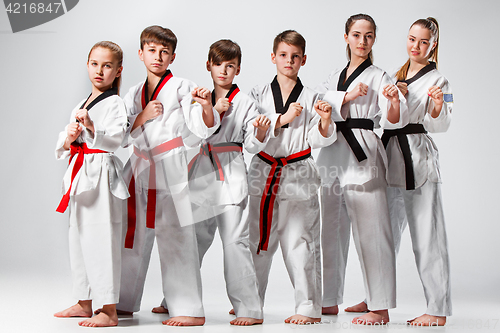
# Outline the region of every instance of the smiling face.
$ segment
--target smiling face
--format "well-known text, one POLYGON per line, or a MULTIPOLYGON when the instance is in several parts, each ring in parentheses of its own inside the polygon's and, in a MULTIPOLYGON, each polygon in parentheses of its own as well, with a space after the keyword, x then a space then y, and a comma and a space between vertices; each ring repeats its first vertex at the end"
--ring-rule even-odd
POLYGON ((375 40, 375 29, 369 21, 362 19, 355 21, 351 26, 348 34, 344 34, 344 38, 350 50, 350 54, 351 58, 356 57, 363 59, 367 59, 368 58, 375 40))
POLYGON ((306 59, 306 55, 303 54, 302 48, 297 46, 288 44, 282 42, 279 43, 275 53, 271 53, 272 62, 276 65, 278 73, 289 78, 296 79, 298 73, 301 66, 305 65, 306 59))
POLYGON ((139 49, 139 57, 144 63, 148 71, 149 72, 157 76, 162 76, 167 70, 169 65, 173 62, 175 58, 175 54, 172 50, 172 47, 168 45, 166 46, 152 42, 147 44, 144 44, 143 49, 139 49))
POLYGON ((430 30, 419 25, 415 23, 410 29, 408 36, 407 43, 407 52, 411 61, 423 64, 427 64, 429 56, 432 50, 437 44, 432 38, 430 30))
POLYGON ((239 74, 240 70, 240 66, 238 64, 238 58, 234 58, 234 59, 226 61, 219 62, 207 61, 207 70, 211 72, 211 76, 215 85, 219 86, 226 89, 230 89, 233 82, 235 76, 239 74))
POLYGON ((101 47, 95 47, 89 55, 89 59, 87 64, 88 70, 89 78, 95 88, 100 91, 103 92, 111 88, 115 79, 121 75, 122 67, 109 49, 101 47))

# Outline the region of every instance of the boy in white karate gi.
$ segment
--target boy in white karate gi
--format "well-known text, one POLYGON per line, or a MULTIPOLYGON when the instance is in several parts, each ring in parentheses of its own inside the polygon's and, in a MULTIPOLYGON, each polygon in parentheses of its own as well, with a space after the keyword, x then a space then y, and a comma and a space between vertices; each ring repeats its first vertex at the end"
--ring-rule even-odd
POLYGON ((206 140, 200 148, 200 153, 190 161, 190 181, 189 185, 194 208, 195 221, 203 220, 195 226, 201 262, 212 242, 217 228, 223 243, 224 263, 224 270, 227 292, 237 318, 230 323, 236 325, 248 325, 259 324, 263 322, 262 308, 258 292, 256 275, 249 244, 249 234, 248 221, 241 218, 243 211, 247 204, 248 189, 246 168, 242 152, 242 145, 250 153, 255 154, 263 150, 269 137, 268 132, 270 121, 266 116, 260 114, 252 99, 240 91, 237 85, 233 83, 234 77, 240 73, 241 49, 237 44, 229 40, 220 40, 211 45, 206 66, 213 80, 212 104, 220 114, 221 125, 215 134, 206 140))
POLYGON ((336 140, 335 124, 331 122, 331 107, 328 103, 318 100, 318 95, 312 90, 303 86, 298 77, 298 71, 306 62, 304 38, 296 31, 288 30, 279 34, 275 39, 271 58, 277 69, 277 75, 272 83, 255 87, 250 95, 257 103, 261 112, 267 116, 275 127, 271 138, 262 152, 252 158, 249 173, 249 202, 250 242, 259 285, 259 293, 263 304, 273 255, 280 243, 285 262, 295 293, 295 314, 286 319, 286 323, 306 324, 320 321, 321 309, 320 218, 317 192, 320 185, 320 180, 317 168, 311 156, 311 148, 323 147, 332 143, 336 140))
POLYGON ((187 183, 187 164, 184 144, 193 145, 200 143, 198 138, 206 138, 213 134, 220 123, 219 115, 211 105, 211 94, 208 89, 196 87, 193 82, 173 76, 168 67, 175 60, 176 37, 171 30, 156 26, 151 26, 142 31, 139 55, 147 69, 147 79, 130 89, 124 100, 128 110, 130 126, 130 135, 134 151, 125 169, 125 178, 131 179, 129 189, 131 196, 128 203, 128 219, 124 233, 124 247, 122 251, 122 277, 120 299, 116 309, 129 313, 139 311, 146 274, 155 237, 159 248, 164 296, 169 306, 171 319, 165 320, 163 324, 175 326, 203 325, 205 320, 201 294, 201 280, 197 247, 187 183))

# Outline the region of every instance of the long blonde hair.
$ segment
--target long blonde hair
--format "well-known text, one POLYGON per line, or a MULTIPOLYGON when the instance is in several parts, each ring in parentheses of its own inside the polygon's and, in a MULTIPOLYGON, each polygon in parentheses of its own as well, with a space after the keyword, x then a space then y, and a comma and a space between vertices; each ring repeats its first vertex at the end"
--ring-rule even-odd
MULTIPOLYGON (((410 26, 410 30, 414 25, 418 25, 421 27, 429 30, 431 34, 431 40, 436 43, 436 45, 429 54, 428 59, 436 63, 436 69, 438 64, 438 57, 439 35, 439 27, 438 23, 436 19, 432 17, 428 17, 427 19, 419 19, 410 26)), ((399 70, 396 74, 396 78, 398 81, 402 81, 406 79, 410 65, 410 58, 406 62, 399 70)))
MULTIPOLYGON (((110 41, 101 41, 97 43, 91 48, 91 49, 88 55, 88 61, 90 58, 90 56, 93 50, 99 47, 107 49, 112 53, 114 57, 118 62, 118 66, 120 67, 122 66, 123 58, 123 52, 119 45, 110 41)), ((120 88, 121 84, 121 74, 120 76, 115 78, 113 82, 112 87, 117 89, 119 95, 120 88)))

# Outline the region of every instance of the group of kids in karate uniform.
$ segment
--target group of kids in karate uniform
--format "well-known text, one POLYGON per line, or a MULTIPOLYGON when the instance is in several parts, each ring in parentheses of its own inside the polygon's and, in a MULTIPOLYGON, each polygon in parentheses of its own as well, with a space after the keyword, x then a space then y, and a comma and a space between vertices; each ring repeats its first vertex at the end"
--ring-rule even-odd
POLYGON ((56 150, 57 159, 71 158, 63 182, 63 198, 57 210, 62 213, 70 206, 69 243, 74 292, 78 303, 54 316, 58 317, 92 317, 78 324, 91 327, 118 325, 118 314, 139 312, 145 279, 155 238, 160 256, 164 301, 153 312, 170 313, 163 324, 175 326, 204 325, 200 265, 218 230, 223 244, 224 270, 227 292, 236 316, 231 325, 250 325, 263 323, 263 304, 273 257, 279 245, 295 292, 295 313, 284 322, 299 324, 320 322, 322 314, 337 314, 342 298, 351 227, 363 274, 366 300, 345 310, 349 312, 367 312, 352 321, 357 324, 389 323, 388 309, 396 307, 396 283, 395 262, 403 229, 409 225, 417 267, 428 303, 426 314, 409 321, 412 325, 444 325, 451 314, 449 264, 441 196, 437 148, 427 132, 445 132, 450 124, 453 99, 448 81, 437 71, 438 25, 433 18, 417 20, 410 28, 407 41, 408 60, 393 77, 372 64, 372 48, 376 35, 376 24, 368 14, 352 15, 345 24, 348 65, 331 73, 326 81, 314 90, 303 86, 297 74, 306 61, 304 37, 290 29, 275 37, 271 59, 278 70, 273 82, 255 87, 247 96, 232 81, 240 73, 241 49, 231 40, 220 40, 211 45, 206 66, 213 79, 214 91, 198 87, 193 82, 173 76, 168 68, 175 58, 176 37, 171 30, 154 25, 142 31, 139 57, 147 69, 147 80, 132 87, 122 100, 119 96, 123 54, 119 46, 111 42, 98 42, 90 51, 87 65, 93 93, 76 106, 64 131, 59 134, 56 150), (132 146, 133 152, 124 168, 113 152, 121 147, 132 146), (247 172, 242 149, 254 155, 247 172), (186 147, 200 147, 197 155, 188 160, 186 147), (92 300, 104 305, 93 317, 92 300), (311 148, 321 148, 317 163, 311 156, 311 148), (373 131, 374 127, 385 130, 381 140, 373 131), (320 256, 320 243, 323 251, 323 271, 320 256), (249 215, 242 219, 245 208, 249 215))

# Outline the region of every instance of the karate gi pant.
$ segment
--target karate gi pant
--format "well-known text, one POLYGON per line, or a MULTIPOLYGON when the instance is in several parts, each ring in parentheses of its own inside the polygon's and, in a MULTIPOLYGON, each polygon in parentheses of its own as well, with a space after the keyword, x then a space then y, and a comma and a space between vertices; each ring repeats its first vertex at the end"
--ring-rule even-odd
POLYGON ((249 245, 249 228, 247 219, 243 220, 241 219, 247 200, 245 199, 237 205, 230 205, 224 206, 224 212, 209 219, 195 224, 200 261, 201 262, 208 249, 212 244, 217 228, 223 244, 224 268, 224 274, 227 293, 237 317, 247 317, 259 319, 263 318, 262 308, 258 292, 257 281, 253 260, 249 245))
POLYGON ((322 220, 323 280, 323 306, 328 307, 343 303, 344 282, 349 245, 351 224, 353 237, 360 262, 363 276, 367 303, 370 310, 380 310, 394 308, 396 304, 396 280, 394 244, 389 216, 385 183, 381 180, 376 178, 362 185, 346 185, 343 189, 337 179, 331 187, 321 186, 322 220))
POLYGON ((260 239, 260 207, 261 197, 249 196, 249 211, 248 215, 250 231, 250 246, 256 271, 261 302, 264 306, 265 294, 273 257, 280 244, 285 265, 294 288, 295 300, 295 313, 309 317, 316 318, 321 318, 321 270, 320 247, 320 224, 319 203, 316 195, 307 200, 301 201, 283 200, 275 199, 273 216, 269 238, 268 250, 257 254, 257 250, 260 239))
MULTIPOLYGON (((202 290, 199 259, 194 226, 190 225, 181 227, 172 197, 163 191, 157 190, 155 229, 146 228, 147 190, 136 192, 136 214, 137 218, 133 249, 122 248, 122 267, 120 297, 117 309, 124 311, 139 312, 148 267, 155 237, 156 238, 160 260, 162 279, 163 293, 169 308, 170 317, 180 316, 205 317, 202 302, 202 290)), ((180 195, 188 195, 188 187, 180 195)), ((125 223, 124 231, 127 227, 125 223)))
POLYGON ((449 260, 440 184, 428 181, 415 190, 408 190, 401 188, 389 187, 387 191, 393 232, 397 251, 399 249, 402 233, 408 223, 417 269, 422 283, 427 304, 426 314, 437 316, 450 316, 452 313, 449 260))
POLYGON ((119 299, 121 258, 120 254, 122 225, 122 213, 124 200, 117 198, 110 192, 107 169, 103 168, 97 189, 84 192, 75 196, 71 196, 70 203, 69 246, 70 259, 73 281, 73 296, 79 300, 92 300, 100 305, 117 303, 119 299))

